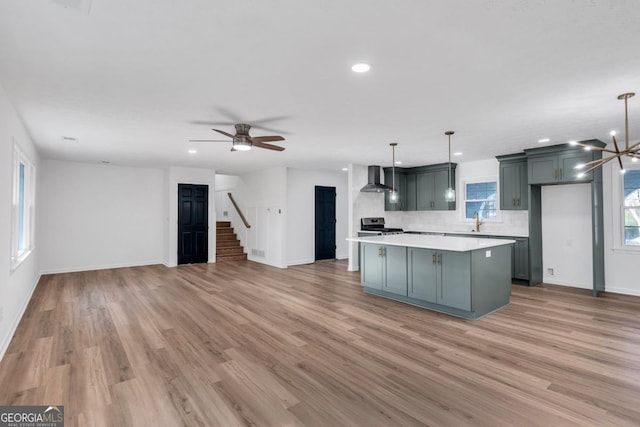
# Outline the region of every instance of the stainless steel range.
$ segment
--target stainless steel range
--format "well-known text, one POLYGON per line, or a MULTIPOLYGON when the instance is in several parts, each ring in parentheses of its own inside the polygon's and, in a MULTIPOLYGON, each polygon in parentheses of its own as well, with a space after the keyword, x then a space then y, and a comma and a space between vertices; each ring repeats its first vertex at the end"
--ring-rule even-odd
POLYGON ((364 235, 377 235, 400 234, 404 233, 402 228, 389 228, 385 227, 385 219, 381 217, 377 218, 373 217, 371 218, 361 218, 361 233, 364 235))

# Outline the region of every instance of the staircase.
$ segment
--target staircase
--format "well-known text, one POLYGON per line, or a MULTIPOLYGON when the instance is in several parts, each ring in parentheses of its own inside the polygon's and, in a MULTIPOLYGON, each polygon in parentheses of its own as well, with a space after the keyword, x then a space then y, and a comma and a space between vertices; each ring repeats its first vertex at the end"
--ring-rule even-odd
POLYGON ((216 262, 247 260, 247 255, 244 251, 229 221, 216 221, 216 262))

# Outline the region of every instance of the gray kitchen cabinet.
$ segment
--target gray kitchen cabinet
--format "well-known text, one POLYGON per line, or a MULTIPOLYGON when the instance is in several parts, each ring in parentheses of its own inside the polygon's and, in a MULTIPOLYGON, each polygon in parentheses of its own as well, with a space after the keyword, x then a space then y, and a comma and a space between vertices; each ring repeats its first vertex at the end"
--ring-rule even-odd
MULTIPOLYGON (((396 168, 395 179, 395 188, 398 194, 397 200, 394 203, 391 199, 391 191, 385 191, 385 211, 401 211, 406 210, 407 197, 406 184, 406 176, 404 172, 396 168)), ((390 187, 394 186, 393 172, 392 168, 384 168, 385 185, 390 187)))
POLYGON ((495 157, 500 161, 499 170, 500 200, 500 210, 528 210, 528 182, 527 161, 525 153, 519 153, 514 155, 500 156, 495 157))
MULTIPOLYGON (((391 203, 390 192, 385 193, 385 211, 442 210, 455 210, 456 206, 455 202, 448 202, 445 197, 449 180, 448 163, 441 164, 408 168, 395 168, 396 174, 396 186, 399 192, 399 198, 397 203, 391 203)), ((385 167, 385 185, 391 186, 393 169, 385 167)), ((455 170, 457 165, 452 163, 451 167, 452 179, 452 186, 455 190, 455 170)))
POLYGON ((407 296, 407 248, 400 246, 393 246, 363 243, 361 246, 361 271, 363 284, 368 287, 404 296, 407 296))
POLYGON ((471 268, 469 252, 438 251, 430 249, 408 248, 408 259, 409 271, 408 296, 441 305, 467 311, 471 311, 471 268))
POLYGON ((579 178, 580 170, 575 169, 577 165, 584 164, 593 160, 593 152, 580 149, 562 149, 550 154, 529 154, 530 150, 526 150, 528 158, 528 184, 553 184, 560 183, 589 182, 593 179, 591 173, 579 178))
POLYGON ((529 280, 529 238, 512 238, 516 240, 516 242, 512 247, 512 278, 523 280, 529 280))
POLYGON ((408 296, 414 298, 428 302, 437 303, 437 265, 435 262, 436 251, 431 249, 408 248, 408 296))
POLYGON ((417 210, 417 174, 411 173, 406 175, 405 190, 405 201, 404 210, 409 211, 413 211, 417 210))
MULTIPOLYGON (((416 202, 417 206, 417 210, 455 210, 455 203, 448 202, 444 196, 448 187, 448 170, 435 171, 425 172, 417 174, 416 181, 417 198, 416 202)), ((455 187, 452 180, 452 186, 455 187)), ((452 174, 455 172, 452 169, 452 174)))

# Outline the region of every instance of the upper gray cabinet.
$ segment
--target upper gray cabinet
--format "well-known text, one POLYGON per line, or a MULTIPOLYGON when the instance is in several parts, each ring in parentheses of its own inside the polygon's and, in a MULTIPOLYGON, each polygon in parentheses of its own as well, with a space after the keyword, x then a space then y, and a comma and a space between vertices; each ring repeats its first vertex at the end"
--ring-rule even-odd
MULTIPOLYGON (((596 150, 586 151, 580 147, 574 147, 567 144, 525 150, 528 161, 528 184, 549 184, 583 182, 590 182, 593 178, 591 173, 581 176, 581 171, 576 166, 601 158, 601 152, 596 150)), ((600 148, 606 145, 599 140, 580 141, 600 148)))
MULTIPOLYGON (((449 179, 449 168, 448 163, 411 168, 396 168, 396 186, 399 192, 399 200, 396 204, 391 203, 389 191, 385 195, 385 210, 390 211, 435 210, 455 210, 456 206, 455 202, 448 202, 445 197, 449 179)), ((392 180, 392 168, 385 168, 385 185, 389 185, 392 180)), ((456 163, 451 164, 452 186, 455 190, 455 177, 456 163)))
POLYGON ((385 192, 385 211, 399 211, 406 210, 407 198, 406 178, 405 172, 396 167, 395 176, 395 185, 394 181, 392 168, 384 168, 385 185, 391 187, 395 186, 397 193, 397 200, 391 200, 391 192, 385 192))
POLYGON ((499 156, 496 157, 500 163, 499 167, 500 205, 501 210, 528 210, 528 186, 527 159, 525 153, 518 153, 518 154, 499 156))

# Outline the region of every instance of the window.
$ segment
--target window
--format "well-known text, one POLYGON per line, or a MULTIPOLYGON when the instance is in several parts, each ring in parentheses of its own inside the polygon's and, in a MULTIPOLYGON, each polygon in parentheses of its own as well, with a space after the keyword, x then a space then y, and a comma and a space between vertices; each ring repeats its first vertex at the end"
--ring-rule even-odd
POLYGON ((474 218, 474 212, 478 214, 480 218, 495 218, 497 215, 497 181, 487 181, 483 182, 467 183, 465 187, 465 218, 469 219, 474 218))
POLYGON ((623 207, 624 245, 640 246, 640 170, 628 170, 624 175, 624 194, 623 207))
POLYGON ((35 188, 35 167, 16 145, 14 145, 14 164, 13 187, 12 218, 12 237, 11 260, 11 268, 14 269, 27 257, 33 248, 33 243, 35 188))

